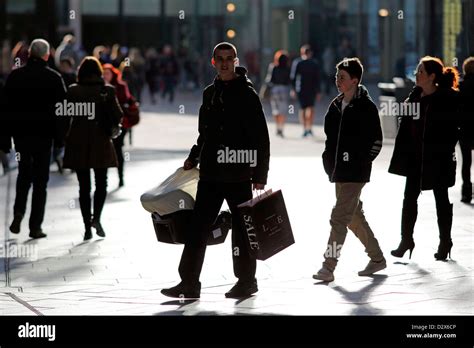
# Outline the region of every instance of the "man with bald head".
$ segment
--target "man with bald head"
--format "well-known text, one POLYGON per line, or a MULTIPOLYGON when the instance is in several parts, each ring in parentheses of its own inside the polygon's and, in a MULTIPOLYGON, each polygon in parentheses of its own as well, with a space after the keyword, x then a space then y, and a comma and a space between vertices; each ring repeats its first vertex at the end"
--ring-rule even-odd
POLYGON ((30 237, 34 239, 46 237, 41 228, 44 217, 47 193, 47 184, 49 180, 49 169, 52 146, 61 147, 64 141, 64 135, 59 126, 61 121, 55 114, 55 104, 64 100, 66 92, 65 86, 60 74, 48 67, 47 62, 50 55, 50 47, 48 42, 42 39, 35 39, 30 45, 28 58, 26 65, 12 71, 8 77, 5 86, 6 107, 8 122, 8 135, 13 138, 18 164, 18 174, 16 186, 16 196, 14 206, 14 218, 9 230, 16 234, 20 232, 21 222, 25 214, 29 188, 33 185, 32 203, 29 223, 30 237))

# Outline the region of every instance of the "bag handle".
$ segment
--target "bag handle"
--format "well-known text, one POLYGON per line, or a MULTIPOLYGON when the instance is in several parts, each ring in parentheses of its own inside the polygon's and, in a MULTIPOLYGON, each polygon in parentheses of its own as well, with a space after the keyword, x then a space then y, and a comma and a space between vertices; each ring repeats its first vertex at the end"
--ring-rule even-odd
POLYGON ((253 198, 258 198, 256 199, 261 200, 269 196, 273 193, 271 189, 269 190, 261 189, 257 189, 253 191, 255 191, 257 192, 257 196, 253 198), (263 194, 262 192, 263 190, 263 194))

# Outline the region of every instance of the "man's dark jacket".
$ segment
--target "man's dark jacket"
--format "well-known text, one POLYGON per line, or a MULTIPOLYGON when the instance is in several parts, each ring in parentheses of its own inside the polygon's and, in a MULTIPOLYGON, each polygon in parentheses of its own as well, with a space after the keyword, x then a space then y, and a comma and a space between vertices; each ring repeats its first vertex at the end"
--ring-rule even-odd
POLYGON ((6 113, 3 117, 7 127, 8 135, 13 137, 17 151, 25 150, 32 151, 40 151, 52 148, 53 139, 57 148, 63 145, 65 133, 64 120, 55 114, 55 104, 64 100, 66 92, 64 83, 60 74, 48 67, 46 62, 40 59, 30 58, 25 66, 12 71, 8 77, 5 85, 6 113))
POLYGON ((230 182, 237 182, 250 181, 254 183, 266 184, 269 167, 270 148, 267 125, 261 103, 258 96, 246 74, 247 70, 242 67, 236 67, 238 77, 230 81, 223 81, 217 78, 204 90, 202 103, 199 113, 199 136, 196 144, 192 148, 188 159, 195 164, 200 163, 200 178, 207 181, 230 182), (230 150, 256 150, 256 167, 251 167, 249 163, 218 163, 218 150, 225 151, 226 147, 230 150))
POLYGON ((381 150, 383 137, 377 108, 371 99, 366 88, 362 84, 342 114, 342 107, 343 93, 335 98, 330 105, 325 118, 324 128, 327 138, 323 155, 323 164, 331 182, 369 182, 372 166, 372 161, 377 157, 381 150))

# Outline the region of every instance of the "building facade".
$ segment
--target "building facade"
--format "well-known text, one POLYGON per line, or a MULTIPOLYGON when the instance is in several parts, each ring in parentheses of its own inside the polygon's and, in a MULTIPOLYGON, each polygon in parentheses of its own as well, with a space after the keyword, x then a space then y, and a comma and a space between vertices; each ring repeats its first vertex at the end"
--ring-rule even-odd
POLYGON ((126 46, 144 48, 153 46, 158 48, 166 43, 207 58, 216 42, 226 40, 236 44, 242 62, 258 80, 262 78, 274 52, 279 49, 286 49, 294 56, 298 55, 298 48, 305 43, 310 43, 320 61, 326 48, 331 47, 338 57, 337 52, 354 52, 366 65, 367 77, 388 80, 404 67, 408 69, 415 65, 421 55, 429 54, 440 56, 451 66, 473 53, 473 34, 474 0, 130 0, 0 0, 0 39, 10 38, 12 44, 19 40, 28 40, 40 36, 46 37, 55 45, 59 44, 61 38, 65 33, 73 32, 89 53, 97 45, 119 43, 126 46), (343 41, 350 42, 351 50, 340 50, 343 41))

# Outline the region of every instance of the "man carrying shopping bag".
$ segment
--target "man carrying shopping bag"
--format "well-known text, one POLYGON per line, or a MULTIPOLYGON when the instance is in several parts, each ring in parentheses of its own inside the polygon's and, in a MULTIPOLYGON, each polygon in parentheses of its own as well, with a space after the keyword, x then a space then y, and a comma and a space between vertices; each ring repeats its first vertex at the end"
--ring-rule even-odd
POLYGON ((256 276, 256 258, 250 254, 245 228, 239 218, 238 205, 252 198, 252 189, 263 190, 266 184, 270 157, 268 129, 260 100, 251 82, 246 76, 246 69, 238 66, 237 50, 232 44, 224 42, 214 47, 212 63, 218 73, 214 82, 204 90, 202 103, 199 113, 199 137, 184 165, 184 169, 188 170, 200 163, 200 176, 194 209, 192 226, 184 248, 179 267, 181 281, 177 286, 160 291, 165 295, 171 297, 200 298, 201 284, 199 279, 204 259, 209 228, 214 223, 225 198, 232 213, 232 249, 234 273, 238 280, 235 286, 224 295, 231 298, 240 298, 249 296, 258 291, 256 276))

